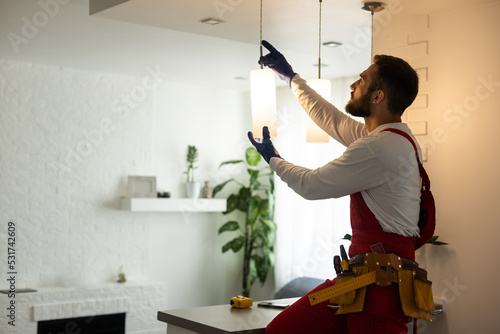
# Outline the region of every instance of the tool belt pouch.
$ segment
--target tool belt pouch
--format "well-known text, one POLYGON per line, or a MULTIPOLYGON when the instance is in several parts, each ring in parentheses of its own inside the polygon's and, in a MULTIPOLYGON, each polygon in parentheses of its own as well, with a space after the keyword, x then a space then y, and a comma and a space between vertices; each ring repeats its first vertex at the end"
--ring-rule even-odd
POLYGON ((432 291, 432 282, 427 279, 427 272, 419 268, 411 270, 403 270, 399 272, 399 293, 404 314, 410 317, 421 319, 432 322, 431 311, 435 310, 432 291))
MULTIPOLYGON (((376 284, 380 286, 388 286, 392 284, 392 282, 397 281, 397 274, 402 268, 400 258, 393 254, 387 254, 369 253, 364 256, 363 265, 359 266, 355 266, 351 269, 355 276, 359 276, 372 271, 376 271, 376 284)), ((338 315, 359 312, 363 311, 367 286, 350 292, 346 294, 332 298, 330 301, 331 302, 341 305, 341 306, 336 313, 338 315), (345 302, 348 294, 355 293, 355 296, 350 303, 345 302)))
MULTIPOLYGON (((363 309, 366 293, 366 287, 364 287, 359 289, 349 292, 343 295, 337 296, 329 300, 331 301, 329 302, 340 305, 342 306, 337 310, 336 314, 346 314, 350 313, 361 312, 363 309)), ((344 282, 357 276, 359 276, 368 272, 368 267, 359 267, 353 269, 353 274, 348 277, 343 277, 340 274, 336 281, 340 282, 344 282)))

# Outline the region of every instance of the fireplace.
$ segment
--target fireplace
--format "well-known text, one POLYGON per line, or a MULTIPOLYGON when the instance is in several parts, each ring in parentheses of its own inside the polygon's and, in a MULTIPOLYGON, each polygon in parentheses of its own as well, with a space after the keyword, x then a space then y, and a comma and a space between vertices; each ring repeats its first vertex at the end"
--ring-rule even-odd
MULTIPOLYGON (((16 333, 28 334, 47 333, 47 329, 42 328, 50 321, 56 321, 55 326, 64 326, 58 330, 52 330, 52 334, 120 333, 133 334, 164 334, 166 325, 157 320, 157 311, 167 308, 167 287, 165 283, 145 282, 137 282, 131 281, 126 283, 97 283, 91 286, 79 287, 38 287, 36 292, 16 294, 16 333), (121 314, 120 316, 125 323, 120 330, 110 325, 110 329, 103 330, 103 326, 108 326, 106 318, 100 316, 114 315, 121 314), (100 328, 100 332, 91 327, 83 327, 88 324, 100 328)), ((9 301, 6 294, 0 294, 0 307, 6 308, 9 301)), ((0 327, 7 322, 3 312, 0 315, 0 327)))
POLYGON ((125 313, 116 313, 118 314, 101 315, 86 317, 72 318, 52 320, 39 321, 38 324, 37 334, 69 333, 90 334, 125 334, 125 313))

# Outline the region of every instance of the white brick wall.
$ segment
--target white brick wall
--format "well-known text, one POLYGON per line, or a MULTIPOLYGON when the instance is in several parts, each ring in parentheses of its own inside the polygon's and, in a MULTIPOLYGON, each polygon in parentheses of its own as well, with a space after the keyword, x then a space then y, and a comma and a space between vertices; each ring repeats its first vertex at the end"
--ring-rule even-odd
MULTIPOLYGON (((427 85, 429 74, 429 43, 428 43, 430 23, 430 19, 429 15, 422 15, 401 19, 398 17, 398 13, 403 11, 393 11, 389 16, 379 17, 385 11, 375 14, 374 26, 380 27, 374 33, 374 44, 373 46, 374 54, 389 54, 406 60, 417 71, 420 81, 419 94, 412 105, 408 109, 403 116, 405 122, 412 126, 412 122, 427 122, 420 115, 425 114, 430 106, 430 95, 427 85)), ((419 133, 416 135, 424 135, 427 133, 419 133)))
MULTIPOLYGON (((119 197, 126 194, 126 175, 147 175, 151 170, 151 152, 152 92, 143 88, 146 77, 152 87, 151 69, 145 69, 144 78, 122 76, 0 60, 0 244, 0 271, 6 273, 6 225, 10 220, 16 223, 16 288, 31 287, 38 289, 45 287, 81 288, 114 281, 122 266, 130 281, 142 281, 147 277, 149 250, 149 219, 147 215, 138 216, 119 210, 119 197)), ((17 316, 18 325, 24 323, 29 313, 20 310, 17 316)), ((162 305, 147 317, 152 326, 156 325, 156 311, 166 307, 162 305)), ((0 332, 5 334, 5 312, 0 312, 0 332)), ((24 298, 32 298, 18 293, 18 306, 22 309, 24 298)), ((0 289, 8 288, 7 280, 1 279, 0 289)), ((130 325, 129 332, 138 331, 140 325, 130 325)), ((4 310, 5 295, 0 295, 1 307, 4 310)), ((143 297, 147 302, 150 291, 145 290, 143 297)), ((46 295, 36 295, 35 299, 45 300, 46 295)), ((130 304, 132 310, 136 301, 135 295, 130 304)), ((131 317, 140 318, 143 314, 137 313, 131 317)))
MULTIPOLYGON (((126 186, 124 177, 129 174, 145 174, 150 170, 151 112, 150 101, 146 100, 131 111, 128 117, 114 111, 113 103, 132 91, 141 81, 135 78, 20 63, 2 60, 0 64, 0 87, 4 87, 0 102, 2 113, 2 130, 0 134, 0 167, 0 204, 2 208, 2 225, 13 219, 17 226, 17 253, 19 277, 18 287, 53 285, 64 280, 82 283, 107 281, 114 278, 122 266, 127 273, 143 277, 147 268, 143 262, 147 254, 148 225, 129 214, 117 210, 119 196, 124 194, 126 186), (102 123, 108 124, 104 133, 102 123)), ((2 248, 0 252, 2 261, 6 250, 2 248)))

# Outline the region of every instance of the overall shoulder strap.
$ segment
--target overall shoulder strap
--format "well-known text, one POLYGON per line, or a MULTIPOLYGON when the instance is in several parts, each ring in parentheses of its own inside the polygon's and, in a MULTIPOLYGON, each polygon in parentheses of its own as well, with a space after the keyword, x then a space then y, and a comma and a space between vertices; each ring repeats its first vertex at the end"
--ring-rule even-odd
POLYGON ((388 128, 381 131, 382 132, 388 131, 391 132, 398 134, 404 137, 411 143, 414 148, 419 167, 419 171, 422 179, 422 188, 426 190, 430 190, 430 181, 428 176, 420 160, 417 147, 415 143, 409 135, 405 132, 401 130, 392 128, 388 128))
POLYGON ((414 147, 419 167, 419 170, 422 182, 421 189, 421 204, 420 215, 418 224, 420 231, 420 238, 417 239, 415 249, 419 248, 433 237, 435 229, 435 204, 433 196, 430 190, 430 180, 419 158, 417 146, 409 135, 405 132, 397 129, 390 128, 381 131, 389 131, 400 135, 408 139, 413 146, 414 147))
POLYGON ((417 155, 417 159, 419 163, 419 166, 421 163, 418 154, 418 150, 416 145, 410 136, 405 132, 401 130, 392 128, 388 128, 381 131, 382 132, 388 131, 391 132, 398 134, 404 137, 411 143, 414 148, 417 155))

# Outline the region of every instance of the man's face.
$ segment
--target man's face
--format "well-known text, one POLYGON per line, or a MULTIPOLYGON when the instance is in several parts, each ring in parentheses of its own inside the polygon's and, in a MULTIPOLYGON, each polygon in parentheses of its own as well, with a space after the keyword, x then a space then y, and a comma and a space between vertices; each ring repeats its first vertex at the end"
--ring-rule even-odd
POLYGON ((355 82, 350 86, 351 90, 351 98, 345 107, 346 112, 353 116, 360 117, 369 117, 371 114, 370 110, 371 106, 370 102, 373 91, 375 90, 372 86, 372 79, 375 74, 376 68, 373 63, 369 68, 360 74, 360 79, 355 82))

